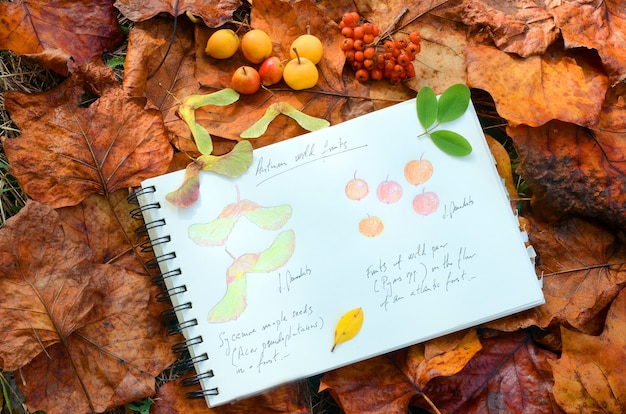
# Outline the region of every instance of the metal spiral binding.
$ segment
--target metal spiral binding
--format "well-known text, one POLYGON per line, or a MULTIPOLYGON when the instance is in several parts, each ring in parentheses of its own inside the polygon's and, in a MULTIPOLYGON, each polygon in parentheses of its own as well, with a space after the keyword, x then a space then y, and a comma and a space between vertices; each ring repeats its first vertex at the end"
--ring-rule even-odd
MULTIPOLYGON (((191 302, 186 302, 166 309, 161 313, 161 317, 167 327, 167 335, 174 335, 182 332, 187 328, 198 325, 197 319, 179 321, 177 317, 178 312, 190 310, 193 306, 191 302)), ((186 371, 193 368, 195 364, 210 359, 206 353, 193 357, 189 357, 189 349, 204 342, 202 336, 197 336, 178 343, 172 346, 172 351, 177 354, 183 355, 187 354, 188 358, 181 358, 175 365, 175 370, 186 371)), ((166 287, 165 280, 171 277, 182 276, 181 268, 175 268, 166 272, 162 272, 152 278, 151 282, 162 290, 155 296, 158 302, 168 302, 172 296, 186 292, 188 288, 184 284, 170 288, 166 287)), ((167 224, 165 219, 161 218, 145 223, 135 230, 137 237, 146 239, 139 246, 142 252, 154 251, 154 247, 158 245, 164 245, 172 241, 170 235, 168 235, 153 239, 149 237, 149 231, 167 224)), ((153 209, 157 210, 161 208, 161 204, 157 202, 141 205, 138 198, 139 196, 156 192, 156 187, 150 186, 133 191, 127 198, 128 203, 139 206, 130 211, 131 218, 142 220, 144 212, 153 209)), ((176 258, 176 252, 167 252, 151 259, 146 262, 147 268, 159 268, 161 263, 176 258)), ((202 379, 212 378, 214 374, 211 369, 188 378, 182 382, 183 386, 198 385, 202 379)), ((209 395, 219 395, 218 387, 186 393, 189 398, 203 398, 209 395)))

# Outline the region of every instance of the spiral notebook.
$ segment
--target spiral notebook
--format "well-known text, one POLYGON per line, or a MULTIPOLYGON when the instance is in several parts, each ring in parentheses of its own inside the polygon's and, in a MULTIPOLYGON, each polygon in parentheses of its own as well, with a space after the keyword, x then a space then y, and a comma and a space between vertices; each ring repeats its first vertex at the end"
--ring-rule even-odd
POLYGON ((474 148, 468 157, 449 156, 436 147, 417 122, 415 100, 409 100, 331 127, 254 150, 252 166, 240 178, 228 178, 210 173, 201 173, 199 201, 190 208, 176 208, 164 198, 182 183, 184 170, 146 180, 133 196, 140 205, 134 212, 145 219, 144 231, 149 235, 164 288, 163 297, 170 297, 173 309, 166 313, 177 318, 173 331, 183 333, 185 340, 175 350, 189 350, 189 364, 196 372, 185 384, 200 384, 202 390, 189 393, 191 397, 205 397, 210 407, 242 399, 294 380, 301 379, 521 311, 545 302, 519 225, 472 105, 461 118, 447 124, 445 128, 462 134, 474 148), (355 308, 362 310, 362 326, 337 342, 337 327, 341 318, 355 308))

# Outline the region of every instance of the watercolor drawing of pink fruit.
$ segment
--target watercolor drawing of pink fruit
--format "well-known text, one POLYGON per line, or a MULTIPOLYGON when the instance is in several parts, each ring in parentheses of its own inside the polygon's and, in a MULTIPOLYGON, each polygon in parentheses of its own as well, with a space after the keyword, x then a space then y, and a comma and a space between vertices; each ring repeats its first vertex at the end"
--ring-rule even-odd
POLYGON ((426 216, 433 213, 438 209, 439 203, 439 199, 436 193, 430 191, 428 192, 424 192, 415 196, 413 200, 413 208, 416 213, 420 215, 426 216))
POLYGON ((355 170, 353 178, 346 184, 345 189, 345 193, 348 198, 352 200, 358 201, 366 197, 369 193, 369 187, 366 181, 361 178, 357 178, 355 170))
POLYGON ((387 204, 391 204, 397 202, 402 196, 403 191, 401 186, 398 182, 390 180, 386 177, 385 181, 381 182, 377 188, 377 196, 380 201, 387 204))

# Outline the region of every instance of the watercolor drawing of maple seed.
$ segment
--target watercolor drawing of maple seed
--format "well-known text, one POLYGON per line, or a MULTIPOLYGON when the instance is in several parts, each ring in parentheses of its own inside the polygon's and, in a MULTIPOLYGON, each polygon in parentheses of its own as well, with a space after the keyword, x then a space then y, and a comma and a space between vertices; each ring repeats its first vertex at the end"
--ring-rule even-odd
MULTIPOLYGON (((278 234, 270 246, 264 251, 257 253, 245 253, 236 257, 225 247, 225 252, 234 260, 226 271, 227 290, 221 300, 211 309, 208 318, 210 323, 225 322, 238 319, 247 307, 247 277, 252 273, 267 273, 275 270, 285 265, 291 257, 295 249, 295 235, 293 230, 285 230, 278 234)), ((292 215, 292 207, 287 204, 275 206, 265 207, 246 199, 241 200, 237 188, 237 201, 225 206, 217 217, 209 222, 192 224, 188 230, 188 237, 197 245, 210 247, 225 246, 232 231, 237 222, 243 217, 261 229, 269 231, 278 230, 283 227, 292 215)))

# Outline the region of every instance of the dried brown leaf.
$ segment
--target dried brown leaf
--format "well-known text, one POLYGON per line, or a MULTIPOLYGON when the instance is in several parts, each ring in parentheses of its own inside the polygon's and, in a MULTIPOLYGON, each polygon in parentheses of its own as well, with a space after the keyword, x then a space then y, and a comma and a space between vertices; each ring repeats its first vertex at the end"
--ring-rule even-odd
POLYGON ((34 199, 56 207, 75 205, 92 194, 108 194, 118 189, 138 185, 142 180, 165 172, 172 156, 172 149, 166 136, 160 111, 147 107, 145 98, 130 97, 119 88, 113 72, 94 59, 83 66, 58 88, 36 95, 14 92, 5 94, 5 106, 22 131, 22 136, 3 140, 3 146, 15 176, 26 193, 34 199), (92 94, 99 97, 87 107, 82 107, 81 99, 84 94, 92 94))
POLYGON ((114 5, 125 17, 136 22, 144 21, 156 16, 161 13, 167 13, 172 16, 179 15, 183 15, 187 12, 191 13, 195 16, 202 18, 205 24, 211 27, 216 27, 221 25, 232 19, 232 14, 242 3, 238 0, 221 0, 210 2, 199 0, 116 0, 114 5))
POLYGON ((123 34, 118 25, 116 13, 109 0, 100 0, 85 2, 78 2, 71 0, 59 0, 52 3, 45 1, 13 2, 0 2, 0 50, 9 49, 20 55, 26 55, 37 60, 41 64, 64 75, 73 71, 89 59, 106 50, 112 50, 122 42, 123 34))
POLYGON ((528 311, 536 315, 536 324, 541 327, 546 327, 555 322, 575 327, 580 331, 593 334, 598 324, 597 318, 604 319, 603 311, 613 300, 626 283, 626 251, 621 243, 611 232, 599 225, 577 218, 570 218, 559 223, 550 225, 539 222, 533 222, 530 233, 530 240, 538 253, 540 264, 537 269, 539 274, 544 273, 543 288, 546 304, 528 311), (614 265, 606 264, 619 263, 614 265))
POLYGON ((610 89, 603 105, 597 125, 590 129, 555 121, 538 128, 531 128, 523 126, 507 129, 508 134, 512 139, 521 161, 518 172, 526 181, 533 191, 533 205, 537 213, 549 212, 558 215, 573 213, 598 218, 614 226, 626 229, 626 217, 623 213, 626 209, 626 150, 626 84, 610 89))
POLYGON ((540 126, 553 119, 569 122, 583 126, 593 125, 597 122, 608 86, 608 80, 592 53, 570 51, 566 54, 561 50, 553 49, 540 56, 533 56, 523 59, 503 52, 494 47, 484 46, 471 46, 466 49, 468 80, 468 86, 488 91, 493 97, 499 114, 513 126, 521 124, 532 126, 540 126))
MULTIPOLYGON (((549 361, 556 359, 556 355, 535 345, 528 333, 520 331, 511 334, 481 339, 483 349, 456 375, 432 379, 423 390, 441 412, 478 413, 504 412, 511 413, 561 413, 552 396, 552 375, 549 361)), ((431 407, 420 399, 417 404, 426 410, 431 407)))
POLYGON ((559 37, 559 31, 555 24, 552 14, 546 9, 542 2, 504 2, 496 0, 482 0, 478 1, 464 1, 464 7, 461 13, 462 22, 469 26, 473 26, 473 31, 479 31, 488 33, 490 37, 499 49, 508 53, 515 53, 522 57, 543 54, 547 49, 559 37))
POLYGON ((614 300, 607 315, 604 330, 600 336, 591 336, 562 328, 561 333, 563 344, 563 351, 560 360, 550 362, 553 368, 555 381, 554 390, 554 397, 566 413, 595 413, 599 412, 614 413, 626 412, 626 378, 623 372, 623 368, 626 364, 626 289, 622 289, 621 293, 614 300))
POLYGON ((22 392, 31 411, 86 413, 104 411, 109 408, 152 395, 154 391, 155 377, 175 359, 171 351, 172 337, 167 337, 152 300, 149 278, 118 266, 95 263, 92 251, 73 236, 68 237, 58 214, 45 205, 30 200, 22 211, 8 221, 0 231, 0 283, 3 293, 0 303, 0 358, 3 370, 20 370, 23 380, 22 392))
POLYGON ((168 383, 160 387, 155 398, 155 403, 151 412, 155 414, 244 414, 253 412, 258 414, 299 413, 310 413, 309 406, 306 402, 303 384, 297 382, 284 385, 260 395, 242 400, 236 403, 209 409, 204 399, 191 399, 187 398, 187 392, 199 390, 199 387, 183 387, 180 379, 168 383))

